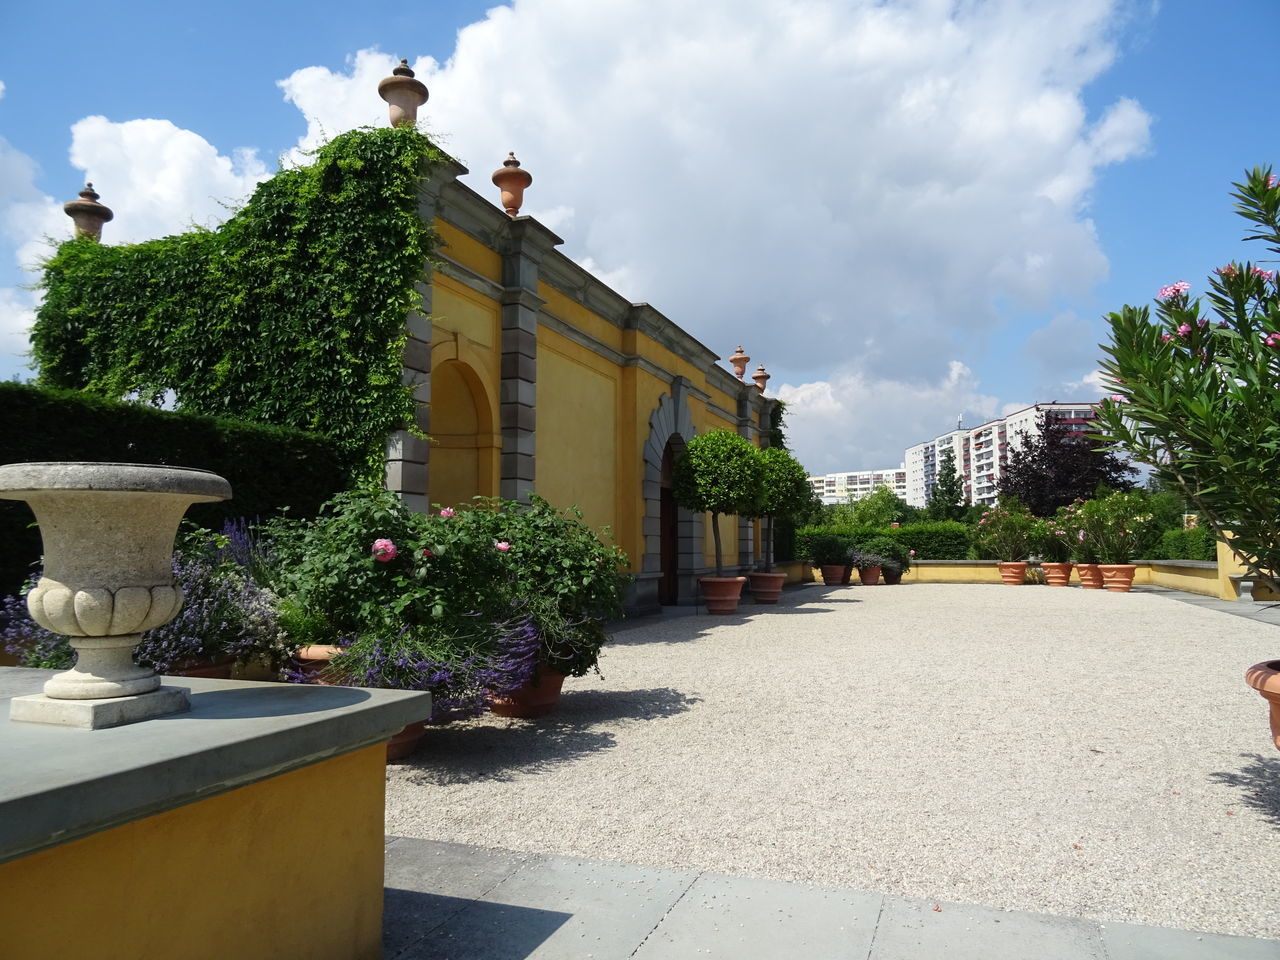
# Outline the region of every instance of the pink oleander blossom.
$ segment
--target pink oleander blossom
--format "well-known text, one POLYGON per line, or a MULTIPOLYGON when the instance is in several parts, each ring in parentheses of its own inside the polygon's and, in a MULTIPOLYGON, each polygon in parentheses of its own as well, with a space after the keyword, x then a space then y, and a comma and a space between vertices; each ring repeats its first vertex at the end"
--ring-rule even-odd
POLYGON ((380 562, 388 562, 395 559, 398 553, 398 549, 392 540, 381 538, 374 541, 372 548, 372 552, 374 559, 380 562))
POLYGON ((1273 279, 1274 271, 1269 271, 1255 265, 1252 269, 1252 274, 1267 280, 1273 279))
POLYGON ((1085 538, 1085 533, 1083 529, 1078 530, 1077 538, 1079 542, 1084 542, 1085 538))
POLYGON ((500 552, 508 552, 511 548, 510 542, 505 541, 495 541, 493 545, 500 552))
POLYGON ((1177 296, 1186 294, 1190 289, 1190 284, 1185 281, 1179 281, 1172 284, 1160 288, 1157 295, 1157 299, 1162 300, 1168 300, 1177 296))
POLYGON ((1109 397, 1111 402, 1116 403, 1123 403, 1126 398, 1122 395, 1118 394, 1114 394, 1109 397))
POLYGON ((1230 278, 1235 276, 1236 270, 1233 264, 1228 264, 1216 269, 1215 272, 1220 276, 1230 278))
POLYGON ((450 507, 445 507, 440 510, 439 516, 442 518, 450 518, 456 516, 456 513, 454 509, 450 507))
POLYGON ((1185 337, 1193 330, 1189 324, 1183 323, 1178 326, 1177 332, 1181 337, 1185 337))
POLYGON ((1162 342, 1168 343, 1172 341, 1173 337, 1167 333, 1163 333, 1161 336, 1162 342))

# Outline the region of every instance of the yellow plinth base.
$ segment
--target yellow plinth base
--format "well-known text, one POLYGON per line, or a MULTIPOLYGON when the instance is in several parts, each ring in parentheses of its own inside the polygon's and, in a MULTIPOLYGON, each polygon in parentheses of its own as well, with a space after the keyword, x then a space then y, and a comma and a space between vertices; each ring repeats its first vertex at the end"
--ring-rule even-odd
POLYGON ((380 957, 384 851, 385 745, 375 745, 0 865, 0 957, 91 957, 102 960, 170 957, 249 960, 302 956, 314 960, 380 957))

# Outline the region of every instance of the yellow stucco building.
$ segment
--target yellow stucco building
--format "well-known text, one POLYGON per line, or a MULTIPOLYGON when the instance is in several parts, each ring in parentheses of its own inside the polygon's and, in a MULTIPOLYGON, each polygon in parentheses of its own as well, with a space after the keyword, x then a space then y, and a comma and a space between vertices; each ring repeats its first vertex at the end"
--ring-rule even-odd
MULTIPOLYGON (((651 610, 659 603, 694 602, 697 579, 715 563, 707 517, 678 509, 670 496, 671 462, 693 435, 717 428, 732 430, 760 445, 766 444, 773 403, 758 386, 717 365, 718 356, 652 306, 628 301, 556 249, 563 241, 534 218, 510 215, 459 181, 466 168, 451 162, 422 185, 420 209, 439 234, 438 263, 422 287, 422 317, 410 318, 404 376, 417 387, 420 427, 431 435, 428 441, 402 432, 391 442, 387 485, 419 509, 462 504, 479 495, 521 499, 533 491, 560 509, 576 505, 592 528, 607 527, 629 557, 635 581, 628 604, 633 611, 651 610)), ((756 524, 725 516, 721 530, 727 568, 745 573, 759 549, 756 524)))

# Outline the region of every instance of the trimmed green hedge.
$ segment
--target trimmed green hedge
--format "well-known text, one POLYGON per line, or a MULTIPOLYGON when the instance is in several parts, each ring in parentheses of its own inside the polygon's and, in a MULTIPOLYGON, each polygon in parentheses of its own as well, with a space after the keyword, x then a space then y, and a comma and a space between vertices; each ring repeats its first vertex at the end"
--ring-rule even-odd
POLYGON ((843 538, 851 550, 857 550, 876 537, 889 537, 901 544, 906 550, 916 550, 915 560, 960 560, 968 558, 971 544, 971 527, 956 521, 931 521, 907 524, 896 528, 843 528, 826 526, 801 528, 796 535, 796 558, 812 560, 814 545, 826 542, 826 538, 832 536, 843 538))
MULTIPOLYGON (((230 481, 234 498, 224 503, 194 504, 185 515, 199 525, 219 529, 227 518, 272 516, 287 507, 293 516, 312 516, 331 495, 350 486, 359 454, 341 452, 338 445, 325 435, 205 416, 163 411, 141 404, 111 402, 86 393, 40 388, 25 384, 0 383, 0 463, 35 461, 92 461, 154 463, 209 469, 230 481)), ((0 595, 15 593, 40 557, 40 537, 27 504, 0 499, 0 595)))
POLYGON ((1163 532, 1158 543, 1149 553, 1149 558, 1154 560, 1177 559, 1213 562, 1217 560, 1216 539, 1212 530, 1200 528, 1172 529, 1163 532))

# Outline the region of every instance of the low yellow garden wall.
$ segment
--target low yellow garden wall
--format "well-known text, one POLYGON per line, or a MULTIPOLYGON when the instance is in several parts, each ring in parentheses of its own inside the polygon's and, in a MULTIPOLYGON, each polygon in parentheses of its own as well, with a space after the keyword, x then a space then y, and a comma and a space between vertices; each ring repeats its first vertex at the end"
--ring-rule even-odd
POLYGON ((173 957, 250 960, 295 957, 372 960, 381 956, 385 745, 378 744, 0 864, 0 957, 152 958, 173 957))

